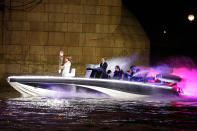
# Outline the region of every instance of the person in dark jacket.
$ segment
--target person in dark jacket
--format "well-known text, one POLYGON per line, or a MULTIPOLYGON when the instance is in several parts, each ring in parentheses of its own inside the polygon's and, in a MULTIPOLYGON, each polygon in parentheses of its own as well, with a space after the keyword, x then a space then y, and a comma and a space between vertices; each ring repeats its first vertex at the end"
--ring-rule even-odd
POLYGON ((106 73, 106 70, 108 66, 108 64, 106 63, 104 58, 101 58, 100 68, 101 68, 104 73, 106 73))
POLYGON ((109 79, 113 78, 113 74, 111 70, 108 70, 107 73, 107 79, 109 79))
POLYGON ((115 69, 113 79, 123 80, 124 74, 124 73, 117 64, 115 67, 115 69))
POLYGON ((135 72, 136 68, 133 64, 131 67, 130 65, 130 69, 126 72, 125 71, 123 80, 125 80, 130 81, 132 78, 135 72))
POLYGON ((107 62, 105 62, 105 58, 101 58, 101 61, 99 69, 98 67, 96 73, 96 78, 106 78, 107 77, 106 70, 108 66, 107 62))

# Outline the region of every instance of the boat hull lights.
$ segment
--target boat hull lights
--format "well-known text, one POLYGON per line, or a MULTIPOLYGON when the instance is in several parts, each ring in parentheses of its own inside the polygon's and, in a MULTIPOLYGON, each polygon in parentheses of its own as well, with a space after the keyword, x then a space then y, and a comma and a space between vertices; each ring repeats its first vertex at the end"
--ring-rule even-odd
POLYGON ((121 97, 125 98, 132 97, 136 95, 142 96, 153 95, 172 95, 176 94, 175 90, 171 87, 166 85, 162 85, 154 83, 135 82, 131 81, 113 80, 105 79, 101 79, 79 78, 69 78, 50 76, 10 76, 12 77, 8 77, 8 81, 12 87, 16 89, 18 91, 24 96, 47 96, 48 98, 47 94, 51 94, 48 96, 55 96, 55 94, 59 94, 64 95, 66 94, 61 94, 63 92, 72 92, 72 94, 76 94, 80 92, 81 93, 80 91, 86 92, 86 94, 98 94, 102 96, 117 97, 121 97), (72 91, 74 90, 75 92, 72 91))

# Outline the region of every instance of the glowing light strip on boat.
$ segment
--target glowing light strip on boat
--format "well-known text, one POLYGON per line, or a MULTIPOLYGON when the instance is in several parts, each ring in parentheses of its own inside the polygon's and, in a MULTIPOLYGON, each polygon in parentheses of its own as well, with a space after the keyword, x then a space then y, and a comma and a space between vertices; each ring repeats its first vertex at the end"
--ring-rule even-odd
POLYGON ((10 82, 10 79, 27 79, 25 80, 32 79, 40 79, 38 80, 47 79, 52 80, 56 79, 65 80, 79 80, 86 81, 84 80, 93 81, 103 82, 110 83, 115 83, 128 84, 132 85, 147 86, 158 88, 174 89, 172 87, 164 85, 158 85, 150 83, 137 82, 131 81, 116 80, 110 79, 102 79, 86 78, 76 78, 78 77, 72 78, 67 77, 53 76, 11 76, 9 77, 8 78, 8 82, 10 82))

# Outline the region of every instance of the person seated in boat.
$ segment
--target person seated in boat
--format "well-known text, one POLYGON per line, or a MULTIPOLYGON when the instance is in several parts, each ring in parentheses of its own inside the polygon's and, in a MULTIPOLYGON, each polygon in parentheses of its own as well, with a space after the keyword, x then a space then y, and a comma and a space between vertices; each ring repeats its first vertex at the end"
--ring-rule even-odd
POLYGON ((134 74, 136 70, 134 65, 132 65, 128 71, 124 73, 123 81, 124 80, 130 81, 134 74))
POLYGON ((62 76, 63 77, 69 77, 70 75, 71 59, 71 57, 66 57, 65 60, 65 62, 63 66, 61 66, 61 69, 63 69, 62 76))
POLYGON ((113 75, 111 70, 108 70, 107 73, 107 79, 109 79, 113 78, 113 75))
POLYGON ((146 79, 146 78, 143 73, 143 75, 138 74, 137 76, 136 73, 140 72, 140 69, 134 68, 133 71, 133 77, 132 75, 131 80, 136 81, 145 81, 146 79))
POLYGON ((147 82, 155 79, 153 78, 155 77, 150 77, 146 76, 149 74, 146 72, 140 71, 140 69, 139 68, 135 68, 134 70, 133 68, 133 72, 134 72, 132 77, 131 78, 132 81, 143 82, 147 82))
POLYGON ((122 71, 118 65, 116 65, 115 67, 114 76, 113 74, 113 79, 122 80, 123 80, 124 74, 123 69, 122 71))

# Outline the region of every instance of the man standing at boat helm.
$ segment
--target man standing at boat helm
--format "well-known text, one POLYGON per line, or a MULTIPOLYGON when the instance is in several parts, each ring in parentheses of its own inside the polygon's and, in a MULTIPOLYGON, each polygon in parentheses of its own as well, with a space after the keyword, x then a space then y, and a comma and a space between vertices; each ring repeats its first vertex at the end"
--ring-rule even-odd
POLYGON ((108 66, 107 62, 105 62, 105 58, 101 58, 101 61, 100 66, 97 70, 97 72, 96 77, 99 78, 105 78, 106 76, 106 70, 108 66))
POLYGON ((101 60, 100 67, 104 70, 102 71, 106 73, 106 68, 107 70, 108 65, 105 61, 105 58, 101 58, 101 60))

